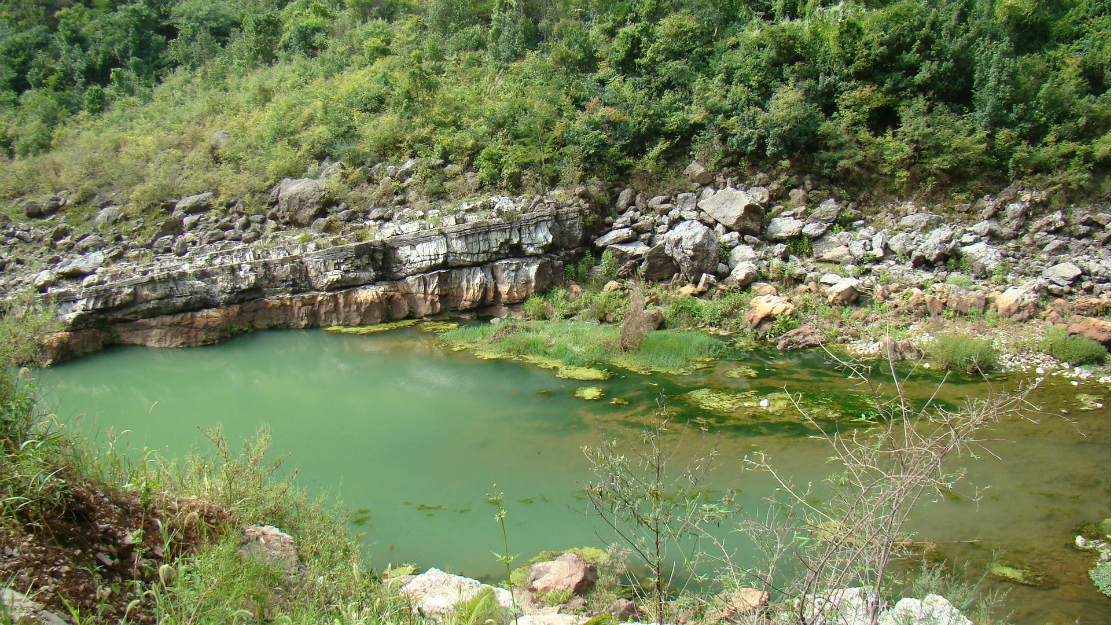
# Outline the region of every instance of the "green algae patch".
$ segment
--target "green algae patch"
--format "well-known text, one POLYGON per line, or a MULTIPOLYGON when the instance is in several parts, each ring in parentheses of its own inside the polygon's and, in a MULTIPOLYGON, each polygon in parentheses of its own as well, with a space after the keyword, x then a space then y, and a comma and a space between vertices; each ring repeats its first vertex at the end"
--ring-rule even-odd
POLYGON ((410 327, 418 323, 417 319, 405 319, 401 320, 365 326, 331 326, 323 328, 324 332, 356 335, 367 335, 410 327))
POLYGON ((758 377, 758 372, 754 369, 750 367, 742 365, 733 368, 727 371, 723 375, 728 378, 737 379, 742 377, 753 378, 758 377))
POLYGON ((574 396, 578 398, 590 401, 598 400, 602 398, 604 394, 604 390, 600 387, 594 386, 590 386, 586 387, 580 387, 575 390, 574 396))
POLYGON ((441 334, 459 328, 460 324, 456 322, 436 321, 426 321, 418 324, 416 330, 423 333, 428 333, 441 334))
POLYGON ((1059 585, 1057 580, 1052 575, 1038 570, 1028 565, 1017 563, 992 563, 987 570, 987 574, 994 579, 1022 585, 1047 589, 1055 588, 1059 585))
POLYGON ((1099 397, 1089 394, 1083 394, 1085 393, 1074 396, 1080 404, 1080 410, 1095 410, 1104 408, 1105 404, 1099 401, 1099 397))
POLYGON ((554 321, 506 321, 496 324, 470 325, 447 331, 440 336, 442 343, 454 350, 470 350, 478 357, 486 359, 496 358, 520 360, 557 371, 558 377, 586 381, 602 381, 612 376, 605 366, 617 367, 641 374, 657 373, 686 375, 712 363, 725 344, 720 340, 698 331, 660 330, 649 333, 636 350, 624 351, 619 350, 620 327, 572 320, 554 321))
POLYGON ((685 393, 682 397, 688 402, 705 411, 728 416, 734 415, 739 409, 743 408, 752 397, 751 393, 741 394, 704 388, 685 393))
POLYGON ((629 401, 625 399, 617 397, 613 397, 609 403, 613 405, 629 405, 629 401))

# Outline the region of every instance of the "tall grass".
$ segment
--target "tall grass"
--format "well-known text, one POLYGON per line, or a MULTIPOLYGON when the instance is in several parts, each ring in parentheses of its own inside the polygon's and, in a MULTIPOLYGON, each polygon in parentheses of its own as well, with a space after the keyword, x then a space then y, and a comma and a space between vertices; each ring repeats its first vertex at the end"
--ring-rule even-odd
POLYGON ((993 346, 991 341, 984 339, 978 339, 966 334, 945 334, 937 337, 930 349, 931 354, 940 366, 948 370, 957 370, 971 373, 976 372, 988 372, 996 369, 998 358, 998 350, 993 346))
POLYGON ((723 343, 715 338, 696 331, 676 330, 661 330, 650 332, 636 349, 623 352, 619 349, 620 327, 569 320, 540 322, 507 322, 498 326, 485 325, 460 327, 441 336, 442 341, 457 348, 475 348, 510 357, 530 357, 556 360, 575 367, 610 364, 635 370, 668 371, 688 370, 699 361, 713 357, 722 347, 723 343))
POLYGON ((1064 328, 1051 328, 1046 334, 1040 344, 1040 350, 1059 360, 1075 366, 1094 364, 1099 365, 1107 362, 1109 355, 1107 350, 1098 342, 1087 337, 1079 336, 1070 336, 1064 328))

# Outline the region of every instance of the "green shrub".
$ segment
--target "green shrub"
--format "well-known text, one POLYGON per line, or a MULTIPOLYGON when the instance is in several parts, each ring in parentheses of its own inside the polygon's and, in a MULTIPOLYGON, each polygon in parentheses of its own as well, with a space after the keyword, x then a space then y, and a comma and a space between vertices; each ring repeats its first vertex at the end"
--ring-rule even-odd
POLYGON ((543 320, 547 318, 548 314, 548 301, 544 296, 535 294, 528 297, 522 305, 522 310, 527 318, 535 320, 543 320))
POLYGON ((940 366, 948 370, 956 370, 968 372, 989 372, 997 367, 998 351, 989 340, 979 339, 966 334, 945 334, 936 338, 931 348, 931 354, 940 366))
POLYGON ((1112 597, 1112 563, 1106 561, 1098 563, 1094 568, 1089 571, 1089 575, 1094 584, 1101 592, 1107 596, 1112 597))
POLYGON ((1100 343, 1087 337, 1077 336, 1070 336, 1064 328, 1052 328, 1046 334, 1040 344, 1041 351, 1059 360, 1075 366, 1094 364, 1104 364, 1108 359, 1108 353, 1100 343))
POLYGON ((683 328, 694 327, 699 319, 703 316, 703 302, 697 298, 689 295, 681 295, 670 300, 663 311, 665 323, 669 328, 683 328))

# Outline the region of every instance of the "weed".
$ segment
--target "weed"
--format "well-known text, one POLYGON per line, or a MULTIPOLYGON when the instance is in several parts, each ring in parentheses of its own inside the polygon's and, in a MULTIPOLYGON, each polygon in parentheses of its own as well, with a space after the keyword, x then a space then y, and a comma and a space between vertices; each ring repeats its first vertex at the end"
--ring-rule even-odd
POLYGON ((1096 341, 1087 337, 1069 335, 1065 329, 1056 327, 1049 329, 1040 344, 1039 349, 1059 360, 1077 366, 1093 364, 1097 365, 1104 364, 1108 359, 1108 353, 1102 345, 1096 341))
POLYGON ((997 368, 998 352, 989 340, 976 338, 966 334, 954 334, 940 335, 933 343, 930 349, 931 354, 941 367, 948 370, 957 370, 971 373, 976 372, 985 373, 997 368))
POLYGON ((585 489, 595 512, 650 570, 652 618, 662 624, 666 619, 666 593, 671 581, 668 562, 670 549, 680 549, 679 562, 691 564, 696 560, 695 548, 690 546, 685 553, 681 538, 701 536, 707 526, 719 524, 737 511, 731 490, 716 501, 706 501, 698 489, 716 464, 718 456, 714 441, 701 431, 694 451, 687 451, 685 439, 692 429, 670 423, 662 401, 655 414, 653 424, 642 434, 637 442, 602 439, 596 447, 585 446, 583 450, 597 479, 588 483, 585 489), (676 461, 681 465, 676 472, 676 461))

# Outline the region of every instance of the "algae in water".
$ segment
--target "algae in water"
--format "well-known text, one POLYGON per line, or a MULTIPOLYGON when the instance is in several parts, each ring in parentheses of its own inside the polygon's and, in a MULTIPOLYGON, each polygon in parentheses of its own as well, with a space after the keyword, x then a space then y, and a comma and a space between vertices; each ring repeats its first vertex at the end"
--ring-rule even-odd
POLYGON ((586 387, 582 387, 575 389, 574 396, 578 398, 591 401, 600 399, 604 396, 604 391, 601 387, 593 386, 586 387))
POLYGON ((409 327, 417 323, 417 319, 406 319, 402 320, 364 326, 331 326, 323 328, 325 332, 334 333, 360 335, 367 335, 409 327))

